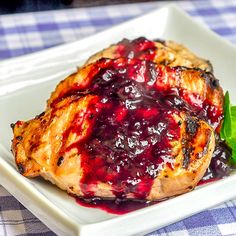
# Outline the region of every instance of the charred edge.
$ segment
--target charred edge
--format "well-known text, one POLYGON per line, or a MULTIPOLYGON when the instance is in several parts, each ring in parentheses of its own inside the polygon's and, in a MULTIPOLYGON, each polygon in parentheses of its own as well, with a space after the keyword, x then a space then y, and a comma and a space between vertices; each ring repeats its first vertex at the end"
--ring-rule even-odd
POLYGON ((35 116, 35 119, 39 119, 41 117, 46 113, 44 112, 40 113, 40 114, 35 116))
POLYGON ((72 191, 74 191, 74 187, 72 186, 71 186, 68 188, 72 191))
MULTIPOLYGON (((126 38, 123 38, 119 43, 118 41, 118 45, 121 44, 127 44, 131 42, 131 41, 126 38)), ((114 46, 117 44, 112 44, 114 46)))
POLYGON ((219 88, 219 80, 217 79, 215 79, 211 81, 211 83, 212 87, 216 89, 219 88))
POLYGON ((191 70, 197 70, 198 72, 198 68, 191 68, 184 66, 173 66, 175 67, 171 67, 178 72, 186 71, 191 70))
POLYGON ((184 66, 176 66, 172 67, 172 68, 180 72, 185 71, 195 71, 199 73, 200 77, 204 78, 205 79, 209 80, 209 75, 212 75, 214 77, 212 73, 201 69, 202 68, 195 67, 191 68, 184 66))
POLYGON ((183 148, 182 150, 183 154, 183 158, 184 156, 183 161, 183 168, 187 169, 188 166, 190 162, 190 157, 188 151, 188 149, 187 148, 183 148))
POLYGON ((195 136, 195 135, 197 132, 199 125, 198 121, 197 119, 193 119, 189 117, 187 117, 186 122, 186 130, 187 134, 191 137, 195 136))
POLYGON ((162 60, 164 61, 160 61, 159 64, 164 66, 168 66, 169 62, 166 60, 162 60))
POLYGON ((86 96, 86 95, 90 94, 90 91, 89 90, 81 91, 77 90, 79 89, 73 88, 75 89, 71 89, 65 93, 60 95, 60 96, 54 99, 50 105, 51 108, 54 108, 56 105, 57 104, 63 100, 69 97, 70 97, 74 100, 76 100, 86 96))
POLYGON ((178 122, 178 126, 181 126, 182 122, 180 119, 178 122))
POLYGON ((16 139, 19 141, 23 140, 23 137, 21 136, 16 136, 16 139))
POLYGON ((200 76, 205 79, 212 89, 218 89, 220 85, 219 84, 219 80, 215 78, 215 76, 210 72, 204 72, 203 74, 202 72, 200 76))
POLYGON ((166 46, 166 41, 158 38, 159 39, 155 39, 152 41, 160 43, 166 46))
POLYGON ((61 156, 58 158, 57 165, 58 166, 60 166, 63 162, 64 158, 65 157, 61 156))
POLYGON ((23 164, 19 163, 18 165, 17 163, 17 167, 20 173, 23 174, 25 173, 25 169, 23 164))
POLYGON ((191 145, 191 141, 192 139, 196 134, 198 130, 199 126, 198 119, 194 119, 190 117, 187 117, 186 120, 186 135, 187 133, 186 140, 185 138, 182 142, 183 149, 182 147, 183 157, 183 168, 187 169, 190 163, 191 153, 193 152, 193 148, 191 145))
POLYGON ((187 135, 187 139, 183 139, 182 142, 182 149, 183 157, 183 161, 182 165, 184 169, 187 169, 190 163, 191 155, 191 154, 193 150, 192 145, 191 147, 191 142, 188 138, 188 137, 187 135))
POLYGON ((212 63, 208 60, 205 60, 205 61, 209 67, 209 72, 213 73, 214 71, 212 63))

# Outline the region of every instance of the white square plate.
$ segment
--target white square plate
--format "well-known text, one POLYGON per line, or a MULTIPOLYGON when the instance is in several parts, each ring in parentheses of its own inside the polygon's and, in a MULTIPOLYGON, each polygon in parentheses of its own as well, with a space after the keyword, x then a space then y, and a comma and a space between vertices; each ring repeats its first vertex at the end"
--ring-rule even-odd
POLYGON ((22 57, 0 62, 0 128, 1 132, 0 139, 0 172, 1 184, 24 205, 50 228, 59 235, 114 235, 141 235, 179 220, 219 203, 230 199, 236 196, 236 173, 222 180, 198 188, 191 192, 149 207, 120 216, 109 214, 101 210, 86 208, 76 204, 75 199, 45 181, 26 179, 16 171, 13 158, 10 152, 12 133, 9 125, 19 119, 26 120, 33 117, 44 109, 47 99, 56 84, 75 69, 76 65, 80 65, 93 53, 125 37, 130 39, 140 36, 145 36, 151 39, 159 38, 171 39, 184 44, 198 55, 210 60, 214 67, 216 76, 225 90, 229 90, 233 102, 236 102, 236 94, 234 90, 236 69, 235 65, 236 57, 236 48, 203 26, 196 23, 183 12, 174 6, 170 6, 153 12, 98 34, 76 42, 22 57))

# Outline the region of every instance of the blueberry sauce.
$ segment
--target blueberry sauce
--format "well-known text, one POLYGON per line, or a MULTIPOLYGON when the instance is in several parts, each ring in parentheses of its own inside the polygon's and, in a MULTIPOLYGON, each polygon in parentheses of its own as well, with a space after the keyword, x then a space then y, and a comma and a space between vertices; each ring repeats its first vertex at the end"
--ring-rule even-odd
MULTIPOLYGON (((86 137, 78 143, 73 144, 70 148, 77 148, 79 153, 81 153, 81 165, 83 169, 83 176, 81 180, 81 188, 85 197, 94 197, 95 193, 93 189, 98 182, 109 183, 112 189, 114 196, 118 198, 125 198, 128 194, 132 193, 133 197, 140 199, 144 199, 149 195, 153 180, 158 174, 164 164, 168 164, 170 168, 173 168, 174 159, 171 154, 171 142, 179 139, 180 129, 179 120, 173 117, 179 117, 182 110, 196 116, 198 112, 199 104, 196 105, 196 100, 193 95, 189 96, 180 86, 172 87, 164 82, 168 75, 178 86, 181 79, 181 73, 187 69, 183 68, 171 68, 159 66, 149 61, 143 60, 121 58, 116 60, 103 59, 99 61, 100 70, 91 79, 86 88, 81 89, 77 88, 65 93, 63 96, 76 95, 80 98, 87 94, 93 95, 94 99, 90 103, 85 114, 79 114, 77 120, 72 126, 70 131, 81 134, 83 128, 80 121, 87 120, 89 126, 86 137), (182 93, 185 96, 178 96, 182 93)), ((198 99, 199 103, 211 106, 206 99, 204 102, 198 99)), ((203 118, 208 121, 208 116, 203 118)))
POLYGON ((231 155, 231 151, 229 147, 222 141, 219 140, 219 137, 217 137, 216 142, 216 146, 212 157, 211 162, 205 174, 202 179, 199 183, 199 185, 217 180, 221 179, 227 176, 229 176, 232 170, 235 169, 231 164, 230 161, 231 155))
MULTIPOLYGON (((181 97, 189 104, 195 109, 195 115, 203 119, 207 117, 207 120, 210 125, 215 128, 218 134, 220 130, 223 111, 221 108, 213 105, 210 100, 200 103, 202 102, 198 92, 192 93, 187 92, 183 89, 181 89, 176 93, 175 89, 168 88, 169 92, 171 91, 174 96, 178 99, 181 97)), ((154 41, 149 40, 144 37, 140 37, 130 41, 130 40, 125 39, 117 44, 116 54, 116 58, 122 57, 129 58, 134 58, 144 60, 154 61, 158 51, 158 48, 154 41)), ((208 84, 214 92, 214 89, 219 89, 219 82, 212 73, 204 72, 201 76, 205 78, 208 84)), ((170 76, 170 83, 172 78, 178 79, 178 76, 170 76)), ((165 81, 162 81, 160 89, 164 88, 162 86, 165 81)), ((161 77, 165 80, 167 79, 163 76, 161 77)), ((163 44, 165 43, 157 40, 163 44)), ((180 69, 182 70, 185 68, 183 67, 180 69)), ((164 61, 162 64, 166 64, 164 61)), ((159 73, 163 73, 160 70, 159 73)), ((159 78, 160 82, 162 80, 159 78)))
MULTIPOLYGON (((76 197, 76 202, 82 206, 92 208, 100 209, 107 212, 111 214, 121 215, 150 206, 154 205, 159 203, 161 201, 149 201, 141 200, 137 201, 124 199, 120 199, 118 198, 114 200, 104 199, 96 197, 92 198, 80 198, 76 197)), ((205 174, 201 180, 198 184, 198 186, 214 182, 228 176, 235 167, 231 166, 229 162, 231 155, 231 151, 224 142, 218 140, 210 165, 207 170, 205 174)), ((164 201, 165 199, 161 200, 164 201)))
MULTIPOLYGON (((149 201, 141 200, 137 201, 117 198, 118 199, 112 200, 104 199, 96 197, 92 198, 80 198, 76 197, 76 201, 79 205, 90 208, 100 209, 107 212, 111 214, 121 215, 150 206, 154 205, 159 203, 161 201, 149 201)), ((198 184, 198 186, 214 182, 228 176, 235 167, 231 166, 229 162, 231 155, 231 151, 223 142, 219 141, 219 142, 216 146, 210 165, 202 179, 198 184)), ((165 199, 161 200, 164 201, 165 199)))
POLYGON ((77 196, 76 201, 79 205, 86 207, 100 209, 109 213, 119 215, 125 214, 130 212, 144 208, 156 204, 158 204, 158 202, 148 201, 135 200, 119 199, 111 200, 98 198, 98 197, 86 199, 87 198, 78 198, 77 196))
POLYGON ((153 64, 142 61, 132 61, 132 66, 113 64, 107 70, 102 70, 94 77, 89 89, 90 93, 99 97, 100 101, 92 105, 96 108, 93 113, 93 117, 96 121, 91 134, 81 145, 83 146, 83 152, 81 163, 83 170, 83 176, 81 180, 81 186, 84 196, 89 197, 94 197, 93 187, 97 182, 107 183, 111 186, 112 192, 116 198, 126 198, 127 194, 131 194, 138 199, 145 199, 149 194, 153 181, 165 164, 169 163, 171 168, 174 161, 171 155, 171 142, 178 140, 180 133, 180 128, 177 120, 173 117, 179 115, 179 110, 173 107, 166 109, 167 105, 159 100, 159 94, 154 91, 150 85, 156 78, 156 73, 150 74, 153 64))
POLYGON ((135 39, 132 41, 125 39, 118 43, 117 50, 116 49, 117 59, 118 57, 133 58, 137 58, 143 60, 148 60, 152 61, 155 58, 157 49, 154 42, 142 37, 139 38, 135 39))
MULTIPOLYGON (((61 94, 54 103, 68 96, 75 96, 79 99, 88 94, 94 96, 84 114, 80 114, 72 126, 71 131, 79 135, 83 132, 82 121, 86 120, 88 124, 88 130, 85 137, 67 148, 77 148, 81 158, 81 166, 83 170, 83 175, 80 181, 80 186, 85 199, 78 198, 77 202, 84 206, 99 208, 115 214, 123 214, 155 203, 144 202, 150 191, 154 180, 165 164, 170 168, 174 168, 174 158, 172 154, 172 142, 180 139, 181 110, 192 116, 197 116, 206 121, 215 128, 219 127, 223 116, 222 111, 207 98, 203 100, 196 91, 190 93, 181 86, 182 75, 187 68, 181 67, 167 67, 159 66, 151 62, 155 55, 155 45, 150 41, 141 38, 132 44, 124 43, 119 46, 119 53, 127 58, 120 58, 115 60, 101 59, 96 63, 89 82, 83 87, 75 87, 61 94), (107 183, 117 201, 102 200, 95 198, 97 183, 107 183), (129 201, 122 201, 129 196, 143 200, 139 202, 129 201), (173 87, 166 81, 167 77, 172 79, 173 87), (140 59, 130 59, 136 57, 140 59)), ((227 165, 230 154, 219 141, 211 164, 201 183, 210 179, 217 179, 227 175, 230 170, 227 165)), ((212 77, 202 71, 192 69, 193 73, 198 73, 199 77, 206 78, 207 88, 211 86, 212 77)), ((68 134, 64 133, 65 140, 68 134)))

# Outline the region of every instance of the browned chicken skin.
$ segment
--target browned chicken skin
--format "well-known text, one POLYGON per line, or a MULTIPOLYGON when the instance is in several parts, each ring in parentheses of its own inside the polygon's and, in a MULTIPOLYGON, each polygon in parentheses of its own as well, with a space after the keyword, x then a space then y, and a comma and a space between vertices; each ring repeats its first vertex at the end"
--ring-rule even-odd
POLYGON ((194 188, 204 174, 210 162, 215 145, 214 129, 218 129, 221 123, 222 113, 223 93, 217 81, 212 74, 198 69, 189 69, 185 67, 171 67, 156 64, 148 60, 119 58, 115 60, 111 59, 102 59, 81 68, 74 74, 60 82, 48 101, 46 111, 28 122, 18 121, 14 127, 14 137, 12 147, 18 169, 24 176, 33 177, 40 175, 72 194, 83 197, 124 198, 157 200, 187 192, 194 188))
POLYGON ((173 41, 167 41, 159 40, 151 41, 143 37, 142 37, 132 40, 125 39, 120 42, 105 49, 91 56, 88 60, 86 64, 89 64, 96 61, 101 58, 107 58, 114 59, 122 57, 131 58, 135 58, 143 60, 150 60, 158 64, 167 65, 173 67, 178 66, 182 66, 190 68, 199 68, 205 71, 212 72, 213 70, 212 66, 209 61, 202 59, 197 56, 184 46, 173 41))
MULTIPOLYGON (((121 69, 125 68, 127 64, 131 70, 128 76, 135 80, 139 80, 139 78, 146 76, 145 74, 151 73, 156 74, 157 78, 156 85, 156 89, 166 93, 173 99, 180 99, 190 105, 195 116, 202 115, 201 118, 206 119, 210 125, 219 130, 223 115, 223 104, 224 98, 222 89, 219 85, 218 80, 214 77, 212 73, 203 71, 198 69, 190 69, 183 67, 170 67, 133 59, 120 58, 114 61, 121 69), (130 67, 138 61, 133 69, 130 67)), ((48 106, 51 107, 60 100, 66 96, 70 96, 77 93, 82 89, 82 93, 86 93, 86 89, 90 84, 93 77, 113 64, 114 60, 104 59, 102 58, 95 63, 89 64, 79 69, 79 72, 72 74, 64 80, 59 83, 48 101, 48 106)))
MULTIPOLYGON (((79 196, 89 197, 96 196, 109 198, 120 197, 120 192, 125 193, 125 198, 135 198, 151 200, 157 200, 183 193, 192 190, 203 176, 209 164, 215 145, 214 133, 210 126, 202 120, 197 120, 196 118, 188 117, 183 113, 177 115, 169 116, 177 123, 181 123, 178 128, 180 136, 170 141, 169 147, 171 150, 168 157, 161 157, 158 164, 154 162, 148 166, 151 169, 146 174, 149 178, 139 177, 147 186, 140 187, 136 176, 131 175, 133 179, 127 178, 126 185, 119 189, 118 185, 119 179, 113 182, 118 183, 115 185, 96 176, 96 182, 87 182, 82 179, 92 173, 96 174, 99 164, 91 165, 89 171, 87 171, 84 163, 86 158, 86 153, 83 153, 82 147, 78 148, 89 131, 91 125, 88 120, 84 120, 84 126, 88 125, 87 129, 79 137, 71 131, 68 135, 67 141, 61 141, 64 139, 63 134, 67 132, 73 122, 77 122, 76 117, 78 112, 82 112, 88 104, 97 99, 91 96, 87 96, 76 101, 66 99, 56 105, 56 113, 52 116, 53 110, 49 110, 42 116, 33 120, 29 124, 17 123, 15 126, 14 131, 16 138, 13 143, 14 152, 16 157, 16 162, 19 169, 24 176, 32 177, 41 176, 49 180, 70 193, 79 196), (40 130, 40 138, 33 135, 40 130), (130 179, 132 188, 127 183, 130 179), (87 187, 82 185, 88 183, 87 187), (137 188, 132 187, 134 183, 137 188), (21 136, 22 140, 18 141, 21 136), (43 130, 42 123, 44 124, 43 130)), ((102 173, 107 177, 109 168, 108 166, 102 173)), ((133 170, 142 172, 142 168, 134 166, 133 170)), ((108 159, 105 166, 109 164, 108 159)))

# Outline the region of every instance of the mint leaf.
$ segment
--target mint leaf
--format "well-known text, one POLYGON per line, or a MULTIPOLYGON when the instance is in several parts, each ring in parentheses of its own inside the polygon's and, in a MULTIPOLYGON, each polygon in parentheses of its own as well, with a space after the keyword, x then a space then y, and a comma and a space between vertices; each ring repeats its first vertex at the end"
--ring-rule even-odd
POLYGON ((233 164, 236 164, 236 106, 231 106, 230 98, 229 95, 228 91, 227 91, 224 98, 224 119, 220 133, 220 135, 221 139, 225 140, 225 141, 232 150, 232 155, 231 160, 233 164))

